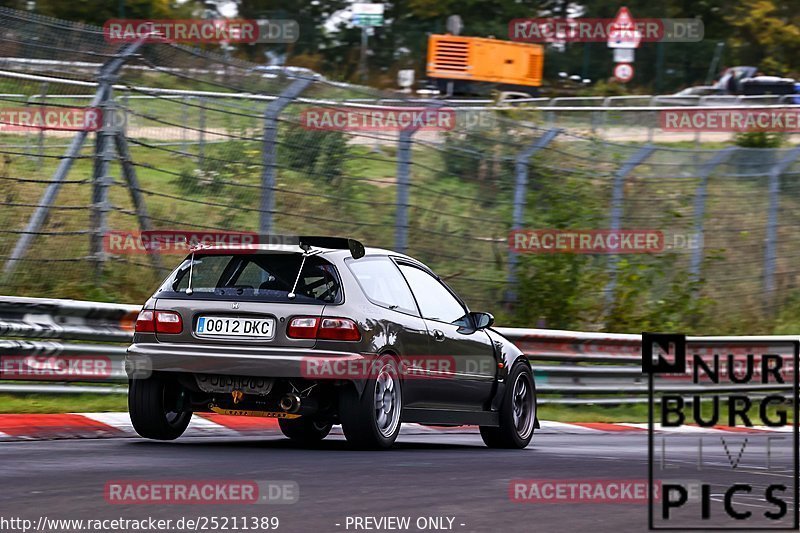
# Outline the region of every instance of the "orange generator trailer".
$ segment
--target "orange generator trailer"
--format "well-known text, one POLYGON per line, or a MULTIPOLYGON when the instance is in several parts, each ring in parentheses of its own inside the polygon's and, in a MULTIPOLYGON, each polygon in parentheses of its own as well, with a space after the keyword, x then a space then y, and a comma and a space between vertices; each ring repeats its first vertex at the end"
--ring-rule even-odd
POLYGON ((501 90, 526 92, 534 96, 542 84, 544 55, 544 49, 542 45, 498 40, 497 39, 434 34, 428 37, 427 76, 444 94, 483 94, 494 88, 501 90))

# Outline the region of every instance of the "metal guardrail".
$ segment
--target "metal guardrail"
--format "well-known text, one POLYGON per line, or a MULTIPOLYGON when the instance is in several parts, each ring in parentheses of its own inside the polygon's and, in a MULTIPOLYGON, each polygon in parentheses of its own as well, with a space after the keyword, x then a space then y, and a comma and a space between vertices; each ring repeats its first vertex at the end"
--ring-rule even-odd
MULTIPOLYGON (((293 105, 343 109, 367 113, 373 110, 412 106, 442 105, 458 113, 457 121, 469 128, 493 123, 510 125, 515 121, 524 128, 538 124, 547 129, 558 129, 575 135, 577 139, 597 138, 615 142, 661 142, 694 141, 698 146, 702 141, 727 142, 734 140, 735 132, 719 130, 678 131, 664 127, 660 119, 661 113, 747 109, 754 112, 772 112, 776 110, 793 109, 800 105, 800 94, 743 96, 731 95, 688 96, 678 95, 646 95, 497 99, 426 98, 410 96, 321 98, 296 95, 291 99, 293 105), (511 110, 524 114, 511 121, 506 115, 511 110)), ((208 91, 164 88, 126 84, 113 84, 113 103, 128 138, 143 141, 151 148, 178 147, 185 153, 196 146, 199 161, 203 160, 206 145, 224 144, 245 134, 249 138, 255 131, 238 131, 218 122, 212 126, 206 126, 207 116, 220 117, 230 112, 240 120, 261 121, 263 112, 253 107, 254 102, 269 105, 283 96, 237 91, 208 91), (171 102, 177 114, 170 118, 151 116, 144 101, 171 102)), ((36 88, 34 93, 8 93, 0 96, 1 101, 28 107, 39 105, 65 106, 70 105, 87 106, 100 82, 76 80, 1 68, 5 64, 0 57, 0 77, 22 83, 34 82, 45 89, 36 88), (47 93, 47 87, 61 87, 52 94, 47 93)), ((42 166, 45 149, 68 148, 64 132, 31 129, 4 140, 4 148, 18 147, 17 139, 24 139, 27 156, 42 166)), ((349 136, 348 143, 381 145, 398 143, 398 132, 372 131, 349 136)), ((447 137, 439 132, 428 131, 424 142, 443 147, 447 137)), ((795 142, 796 134, 787 131, 790 141, 795 142)), ((308 78, 291 78, 304 83, 308 78)), ((334 82, 317 82, 326 87, 334 82)))
POLYGON ((132 327, 141 306, 40 298, 0 297, 0 392, 13 393, 125 393, 127 388, 109 385, 127 382, 127 376, 124 369, 125 345, 132 337, 132 327), (101 372, 90 376, 72 377, 76 381, 82 384, 68 385, 58 376, 46 371, 42 372, 36 365, 50 365, 53 358, 78 364, 87 360, 104 365, 101 372), (24 381, 36 381, 32 384, 12 380, 6 376, 7 370, 3 363, 13 359, 15 365, 26 364, 24 381), (84 382, 98 382, 98 385, 85 385, 84 382), (41 379, 36 379, 37 369, 41 379))
MULTIPOLYGON (((124 369, 125 344, 131 341, 135 319, 140 306, 69 300, 36 298, 0 297, 0 392, 21 394, 28 393, 58 394, 63 393, 126 393, 126 387, 112 384, 128 381, 124 369), (48 375, 40 380, 33 379, 26 373, 24 382, 3 375, 2 359, 8 357, 30 361, 32 371, 38 363, 55 356, 70 361, 85 358, 100 358, 108 362, 107 372, 96 378, 76 377, 68 381, 48 375), (89 341, 93 344, 65 341, 89 341)), ((500 327, 496 330, 513 341, 530 359, 537 381, 537 391, 544 396, 541 403, 582 404, 626 404, 646 401, 647 377, 641 371, 641 335, 619 334, 500 327)), ((798 340, 798 336, 761 336, 757 337, 687 337, 687 343, 729 342, 737 345, 768 346, 772 343, 798 340)), ((724 392, 731 388, 723 386, 699 386, 690 382, 688 374, 685 379, 658 386, 660 391, 690 394, 700 392, 724 392)), ((747 385, 746 390, 756 394, 783 388, 777 385, 747 385)))
MULTIPOLYGON (((452 107, 479 110, 507 110, 520 105, 532 110, 549 111, 607 111, 624 109, 640 111, 700 107, 727 109, 731 107, 763 107, 800 105, 800 94, 774 95, 713 95, 701 96, 672 94, 668 95, 584 96, 566 97, 544 97, 505 99, 475 98, 427 98, 408 96, 401 98, 382 97, 337 99, 297 97, 297 102, 318 105, 334 105, 370 109, 412 104, 429 104, 433 101, 444 103, 452 107)), ((113 85, 114 90, 126 95, 127 99, 172 99, 191 98, 224 99, 250 101, 272 101, 278 99, 276 95, 235 92, 174 89, 139 86, 113 85), (139 94, 126 94, 132 91, 139 94)), ((97 87, 98 83, 0 69, 0 77, 71 86, 85 87, 89 90, 97 87)), ((64 99, 71 100, 91 99, 94 94, 40 94, 4 93, 0 97, 7 99, 28 99, 28 103, 64 99)), ((0 68, 4 64, 0 57, 0 68)))

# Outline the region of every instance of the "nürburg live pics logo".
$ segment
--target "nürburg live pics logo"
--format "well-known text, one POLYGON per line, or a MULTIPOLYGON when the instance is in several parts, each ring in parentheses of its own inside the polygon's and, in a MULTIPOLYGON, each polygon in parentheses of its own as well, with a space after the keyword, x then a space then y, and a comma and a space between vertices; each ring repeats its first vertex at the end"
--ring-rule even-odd
POLYGON ((649 409, 649 529, 654 530, 797 530, 800 525, 798 510, 798 356, 800 341, 767 337, 700 337, 687 339, 684 335, 644 333, 642 337, 642 368, 648 377, 649 409))

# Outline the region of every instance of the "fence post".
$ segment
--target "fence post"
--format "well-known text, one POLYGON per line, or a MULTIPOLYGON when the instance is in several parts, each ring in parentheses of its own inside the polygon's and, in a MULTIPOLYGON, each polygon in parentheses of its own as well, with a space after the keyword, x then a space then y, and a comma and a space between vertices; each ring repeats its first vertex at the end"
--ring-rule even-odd
MULTIPOLYGON (((88 134, 87 130, 81 130, 76 134, 53 175, 52 179, 40 200, 4 267, 4 274, 9 275, 15 268, 17 263, 23 258, 36 235, 40 230, 50 211, 50 207, 54 204, 61 187, 74 161, 78 156, 88 134)), ((105 77, 113 78, 131 55, 135 54, 148 36, 144 36, 135 42, 122 46, 115 57, 104 64, 100 70, 100 78, 105 77)), ((102 102, 105 94, 103 83, 98 88, 88 107, 95 108, 102 102)))
MULTIPOLYGON (((561 131, 558 127, 546 131, 537 139, 518 154, 515 159, 515 185, 512 220, 512 230, 517 230, 521 228, 524 221, 524 214, 528 181, 528 164, 531 157, 536 153, 550 144, 561 131)), ((508 256, 508 269, 507 280, 506 303, 510 305, 516 302, 517 296, 516 292, 518 255, 509 245, 508 256)))
MULTIPOLYGON (((31 137, 37 134, 32 129, 28 129, 25 133, 24 137, 25 141, 25 146, 24 150, 27 159, 32 160, 33 158, 31 155, 33 151, 32 146, 32 142, 31 137)), ((25 104, 26 112, 29 108, 33 108, 36 104, 35 101, 37 96, 36 94, 29 96, 26 100, 25 104)))
MULTIPOLYGON (((394 250, 404 254, 407 250, 408 228, 408 217, 411 155, 412 137, 423 125, 416 124, 400 131, 398 138, 397 167, 397 186, 395 228, 395 239, 394 250)), ((437 102, 427 108, 436 112, 444 106, 446 102, 437 102)), ((453 111, 453 121, 457 116, 453 111)))
POLYGON ((181 98, 182 111, 181 116, 182 123, 181 134, 181 150, 184 154, 188 154, 188 137, 187 139, 188 113, 189 100, 191 97, 183 95, 181 98))
POLYGON ((92 180, 92 198, 90 218, 90 250, 89 254, 94 264, 95 274, 99 279, 105 259, 105 254, 103 248, 103 239, 107 229, 107 215, 110 210, 108 198, 108 189, 113 183, 113 178, 110 174, 110 163, 113 156, 111 151, 114 133, 109 120, 114 110, 112 99, 112 85, 115 77, 102 73, 99 79, 99 91, 102 95, 98 106, 102 123, 100 128, 95 134, 94 168, 92 180))
POLYGON ((737 147, 730 147, 719 152, 706 164, 702 168, 700 175, 700 183, 696 189, 694 207, 694 229, 697 236, 697 246, 692 250, 692 254, 690 266, 690 277, 693 282, 699 281, 703 255, 704 251, 704 241, 705 237, 704 228, 705 210, 706 204, 708 180, 710 175, 718 166, 726 161, 737 149, 737 147))
MULTIPOLYGON (((545 112, 545 124, 548 129, 554 129, 556 121, 556 116, 555 111, 549 110, 545 112)), ((548 106, 552 107, 552 103, 548 103, 548 106)))
MULTIPOLYGON (((132 160, 125 133, 123 130, 117 130, 114 136, 115 146, 120 162, 122 169, 122 173, 126 183, 138 220, 140 230, 147 231, 152 229, 150 219, 145 202, 132 160)), ((162 264, 158 251, 154 249, 150 255, 153 266, 157 269, 162 269, 162 264)))
POLYGON ((401 131, 398 138, 397 169, 397 187, 396 206, 395 229, 395 251, 405 253, 407 249, 409 193, 410 177, 411 151, 412 138, 418 128, 408 128, 401 131))
POLYGON ((201 170, 204 166, 205 158, 205 139, 206 117, 206 99, 202 97, 199 98, 200 105, 198 135, 198 166, 201 170))
POLYGON ((296 78, 278 97, 266 106, 264 114, 264 124, 262 158, 263 167, 262 176, 262 185, 260 209, 260 223, 259 227, 261 234, 269 234, 273 229, 273 215, 275 203, 275 191, 277 160, 277 136, 278 132, 277 119, 281 112, 313 82, 313 78, 296 78))
MULTIPOLYGON (((37 169, 41 168, 43 163, 44 155, 45 131, 43 128, 38 131, 38 148, 37 169)), ((48 89, 48 82, 43 82, 41 85, 41 100, 40 107, 42 116, 44 116, 48 89)))
POLYGON ((772 296, 775 287, 774 280, 775 265, 777 258, 777 247, 776 243, 778 216, 778 212, 780 204, 780 178, 783 173, 800 155, 800 146, 790 150, 785 157, 773 165, 769 173, 769 205, 765 247, 764 270, 764 283, 763 287, 765 308, 769 306, 772 301, 772 296))
MULTIPOLYGON (((621 228, 621 223, 624 205, 624 186, 627 175, 646 160, 656 148, 649 144, 642 147, 627 160, 614 175, 611 205, 610 228, 610 232, 618 232, 621 228)), ((614 291, 616 287, 617 277, 617 268, 618 258, 613 254, 609 256, 608 266, 609 278, 605 290, 606 315, 610 312, 614 299, 614 291)))
POLYGON ((130 104, 130 90, 126 88, 124 91, 122 99, 122 109, 121 118, 117 112, 114 117, 115 125, 119 125, 119 130, 123 136, 127 135, 129 125, 128 124, 131 115, 129 114, 130 104))

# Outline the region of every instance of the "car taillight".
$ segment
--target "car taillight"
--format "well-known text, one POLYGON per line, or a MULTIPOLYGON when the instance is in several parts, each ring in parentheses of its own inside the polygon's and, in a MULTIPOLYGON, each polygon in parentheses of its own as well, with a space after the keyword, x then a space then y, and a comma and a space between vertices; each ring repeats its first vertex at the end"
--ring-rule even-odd
POLYGON ((172 334, 178 334, 182 332, 183 328, 182 320, 179 314, 171 311, 156 311, 155 318, 155 329, 157 333, 172 334))
POLYGON ((287 336, 292 338, 303 339, 312 339, 316 338, 318 319, 315 317, 294 317, 289 323, 287 330, 287 336))
POLYGON ((353 320, 346 318, 295 317, 289 323, 287 330, 287 336, 300 339, 314 339, 352 341, 357 341, 361 340, 361 334, 356 324, 353 320))
POLYGON ((356 324, 353 320, 345 318, 323 318, 317 331, 317 339, 350 341, 357 341, 361 339, 360 332, 356 324))
POLYGON ((155 331, 154 312, 150 310, 142 310, 139 314, 137 318, 135 323, 134 330, 137 333, 151 333, 155 331))

